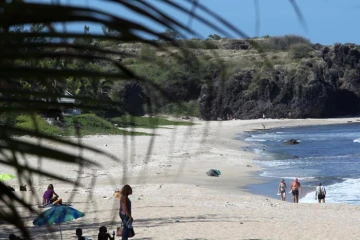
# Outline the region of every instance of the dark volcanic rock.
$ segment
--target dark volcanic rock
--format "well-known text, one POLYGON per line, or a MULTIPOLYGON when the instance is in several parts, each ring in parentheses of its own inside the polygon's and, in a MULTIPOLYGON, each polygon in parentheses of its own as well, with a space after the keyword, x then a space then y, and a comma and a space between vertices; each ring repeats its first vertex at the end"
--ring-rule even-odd
POLYGON ((291 139, 287 141, 282 144, 291 145, 299 144, 299 142, 298 141, 294 139, 291 139))
MULTIPOLYGON (((232 113, 234 119, 247 119, 260 118, 264 115, 269 118, 319 118, 352 115, 360 113, 360 52, 351 45, 342 45, 338 44, 332 48, 326 47, 322 48, 320 57, 315 61, 309 60, 289 69, 283 68, 279 70, 271 69, 264 71, 259 69, 245 70, 239 72, 224 82, 215 78, 210 83, 202 87, 199 101, 201 117, 205 120, 215 120, 219 118, 224 118, 224 111, 232 113)), ((322 46, 316 46, 318 50, 322 46)))

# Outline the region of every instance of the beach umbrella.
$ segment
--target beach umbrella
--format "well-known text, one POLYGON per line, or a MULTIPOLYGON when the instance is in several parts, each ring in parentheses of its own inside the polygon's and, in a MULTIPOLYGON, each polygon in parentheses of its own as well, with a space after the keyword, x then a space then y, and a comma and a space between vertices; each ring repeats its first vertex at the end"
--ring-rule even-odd
POLYGON ((61 238, 62 240, 61 223, 62 223, 74 220, 75 219, 85 216, 85 214, 71 207, 63 205, 57 205, 43 212, 33 221, 33 225, 39 226, 55 224, 59 224, 61 238))
POLYGON ((15 178, 15 176, 10 174, 2 173, 4 174, 0 174, 0 181, 4 181, 9 180, 15 178))

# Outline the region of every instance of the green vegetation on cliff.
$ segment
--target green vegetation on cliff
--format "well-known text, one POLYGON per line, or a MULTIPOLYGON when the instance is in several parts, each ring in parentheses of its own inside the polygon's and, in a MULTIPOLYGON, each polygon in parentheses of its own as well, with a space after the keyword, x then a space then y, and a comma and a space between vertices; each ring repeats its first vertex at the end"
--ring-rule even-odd
POLYGON ((80 115, 68 117, 65 117, 65 123, 64 132, 68 135, 72 136, 76 135, 76 127, 81 135, 132 135, 136 136, 137 135, 151 135, 146 133, 129 131, 121 130, 116 127, 111 123, 93 114, 84 114, 80 115))
POLYGON ((119 127, 127 128, 129 127, 138 128, 136 127, 143 128, 156 128, 164 126, 190 126, 194 124, 190 122, 178 121, 174 121, 170 120, 160 117, 137 117, 126 115, 127 116, 118 117, 110 119, 111 122, 115 124, 119 127))
POLYGON ((50 124, 43 119, 38 115, 35 115, 34 117, 27 115, 20 115, 16 117, 15 123, 15 127, 17 127, 21 129, 32 131, 37 131, 44 134, 51 135, 62 135, 63 131, 55 126, 50 124))
MULTIPOLYGON (((56 87, 61 91, 68 91, 75 96, 79 96, 91 99, 93 105, 112 100, 112 104, 93 111, 87 111, 105 119, 112 119, 113 123, 126 126, 137 126, 156 127, 151 123, 140 123, 138 118, 132 118, 130 123, 125 115, 140 117, 144 115, 165 114, 179 116, 194 116, 209 120, 213 119, 224 118, 229 114, 236 118, 257 118, 264 114, 270 117, 326 117, 358 113, 356 109, 342 111, 344 99, 332 109, 323 110, 337 95, 336 90, 325 94, 329 89, 340 86, 340 82, 332 87, 320 82, 342 81, 348 79, 357 79, 360 75, 353 69, 358 65, 357 46, 350 44, 343 48, 338 45, 328 47, 312 43, 303 37, 291 35, 248 39, 226 39, 214 34, 205 40, 196 39, 182 40, 176 37, 176 44, 180 47, 175 47, 166 41, 153 40, 158 47, 148 44, 133 42, 124 43, 115 41, 89 40, 75 39, 82 44, 90 44, 102 47, 105 52, 101 54, 101 58, 87 59, 44 59, 31 63, 44 69, 58 68, 75 70, 84 68, 95 72, 107 72, 122 75, 115 66, 107 64, 102 58, 106 58, 122 64, 127 70, 134 73, 134 79, 125 81, 113 81, 111 77, 99 77, 95 74, 81 77, 75 75, 67 78, 56 87), (336 57, 341 53, 336 48, 347 49, 355 60, 351 60, 351 65, 346 65, 341 69, 331 64, 340 60, 336 57), (324 95, 323 103, 319 105, 315 100, 310 103, 305 102, 314 91, 315 98, 324 95), (121 53, 123 57, 119 58, 113 53, 121 53), (322 108, 314 111, 314 106, 322 108), (310 110, 303 110, 311 106, 310 110)), ((126 135, 98 121, 99 125, 89 126, 89 129, 104 129, 100 132, 126 135)), ((23 89, 37 90, 38 81, 25 79, 19 82, 23 89)), ((49 127, 47 131, 55 134, 59 129, 49 127)), ((99 130, 90 131, 84 128, 84 134, 93 134, 99 130)), ((26 66, 27 62, 17 61, 18 66, 26 66)), ((356 97, 348 95, 346 98, 358 101, 356 97)), ((70 128, 65 135, 75 134, 70 128)), ((70 122, 69 118, 65 118, 65 123, 70 122)), ((81 105, 81 100, 74 103, 81 105)), ((348 94, 342 91, 341 96, 348 94)))
POLYGON ((80 136, 91 135, 150 135, 150 134, 139 132, 121 130, 116 127, 111 123, 93 114, 83 114, 81 115, 64 117, 64 121, 57 121, 53 124, 49 123, 38 115, 34 117, 27 115, 20 115, 16 117, 15 123, 15 127, 26 130, 32 131, 36 131, 40 133, 52 136, 76 136, 80 133, 80 136))

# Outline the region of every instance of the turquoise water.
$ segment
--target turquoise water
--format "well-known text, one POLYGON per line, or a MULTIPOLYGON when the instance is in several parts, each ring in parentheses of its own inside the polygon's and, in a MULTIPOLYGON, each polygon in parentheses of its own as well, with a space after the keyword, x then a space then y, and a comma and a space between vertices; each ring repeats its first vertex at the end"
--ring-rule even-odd
MULTIPOLYGON (((315 126, 275 129, 267 131, 252 132, 238 137, 251 144, 251 149, 258 154, 257 164, 263 167, 264 171, 259 174, 266 179, 268 183, 252 186, 249 188, 258 193, 272 187, 271 192, 275 192, 277 188, 268 184, 277 185, 280 178, 284 178, 289 185, 294 177, 298 177, 303 185, 314 189, 319 181, 327 188, 327 202, 341 203, 360 204, 360 123, 348 123, 350 124, 319 126, 315 126), (286 145, 282 143, 290 139, 297 139, 301 144, 293 145, 286 145)), ((316 202, 314 199, 315 192, 311 191, 301 198, 301 202, 316 202)))

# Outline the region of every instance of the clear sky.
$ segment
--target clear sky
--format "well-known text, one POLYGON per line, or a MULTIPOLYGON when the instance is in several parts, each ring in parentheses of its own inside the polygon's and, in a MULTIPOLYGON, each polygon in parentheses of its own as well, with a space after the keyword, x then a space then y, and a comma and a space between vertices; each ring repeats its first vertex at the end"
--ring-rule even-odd
MULTIPOLYGON (((350 42, 360 44, 360 32, 357 27, 358 22, 360 18, 360 0, 296 0, 306 22, 306 27, 301 24, 289 0, 259 0, 260 22, 259 32, 256 34, 256 22, 254 0, 200 0, 201 3, 217 13, 251 37, 268 35, 275 36, 290 34, 300 35, 310 39, 313 43, 332 44, 337 42, 346 43, 350 42)), ((98 0, 61 0, 62 3, 81 5, 86 5, 110 12, 114 14, 133 19, 159 30, 158 26, 150 23, 145 19, 141 19, 126 9, 117 7, 113 4, 98 0)), ((188 23, 188 17, 175 11, 174 9, 168 7, 164 7, 160 0, 148 0, 149 2, 161 7, 169 14, 186 24, 188 23)), ((196 21, 194 21, 191 26, 204 37, 216 32, 208 28, 196 21)), ((77 30, 82 31, 84 23, 68 26, 69 30, 77 30)), ((90 24, 90 32, 101 32, 101 27, 90 24)), ((37 2, 48 2, 51 0, 37 0, 37 2)), ((181 2, 185 0, 175 0, 181 2)))

